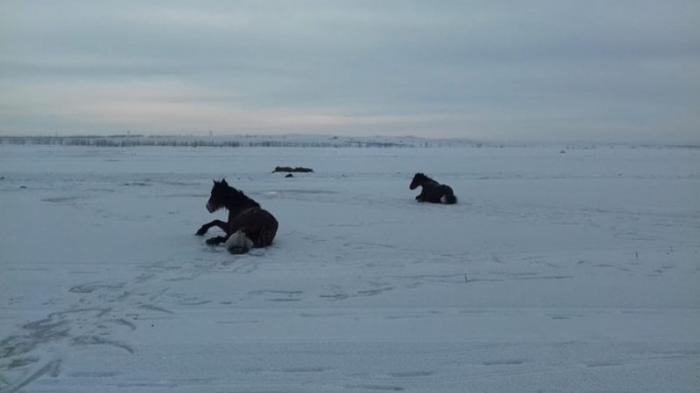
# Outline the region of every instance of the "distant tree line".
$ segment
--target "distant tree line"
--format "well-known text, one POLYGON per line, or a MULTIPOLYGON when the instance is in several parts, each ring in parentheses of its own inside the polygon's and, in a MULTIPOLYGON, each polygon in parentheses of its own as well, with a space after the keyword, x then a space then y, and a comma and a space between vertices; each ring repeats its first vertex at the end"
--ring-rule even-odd
POLYGON ((378 148, 413 147, 431 147, 444 145, 423 140, 407 142, 399 141, 378 141, 369 139, 365 140, 356 138, 348 139, 343 139, 335 137, 327 140, 290 139, 286 138, 274 139, 259 139, 255 137, 206 138, 196 137, 176 136, 111 135, 107 136, 89 135, 85 136, 0 136, 0 143, 5 144, 28 145, 52 145, 75 146, 112 147, 157 146, 182 147, 302 147, 309 148, 316 147, 320 148, 335 147, 378 148))

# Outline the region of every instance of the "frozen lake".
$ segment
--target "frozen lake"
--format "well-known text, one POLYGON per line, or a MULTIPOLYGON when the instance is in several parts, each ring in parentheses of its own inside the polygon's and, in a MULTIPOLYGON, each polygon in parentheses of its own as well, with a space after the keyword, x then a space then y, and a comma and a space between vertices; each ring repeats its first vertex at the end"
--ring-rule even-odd
POLYGON ((565 150, 558 147, 465 148, 107 148, 0 145, 0 392, 420 392, 697 392, 700 385, 700 153, 699 149, 606 147, 565 150), (205 208, 212 181, 224 177, 275 215, 281 223, 274 246, 239 257, 209 246, 193 234, 202 223, 225 216, 223 210, 210 216, 205 208), (418 204, 408 186, 414 172, 421 171, 453 187, 460 203, 453 206, 418 204), (309 166, 317 172, 288 179, 270 172, 276 165, 309 166))

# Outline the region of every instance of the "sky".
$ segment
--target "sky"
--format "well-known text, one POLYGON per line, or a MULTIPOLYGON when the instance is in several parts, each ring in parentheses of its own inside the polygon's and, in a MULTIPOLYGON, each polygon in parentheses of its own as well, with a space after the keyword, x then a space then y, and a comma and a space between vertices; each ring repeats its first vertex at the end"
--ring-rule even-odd
POLYGON ((700 143, 700 0, 569 1, 565 0, 485 1, 304 1, 62 1, 0 0, 0 135, 149 134, 310 134, 451 137, 508 141, 586 141, 700 143))

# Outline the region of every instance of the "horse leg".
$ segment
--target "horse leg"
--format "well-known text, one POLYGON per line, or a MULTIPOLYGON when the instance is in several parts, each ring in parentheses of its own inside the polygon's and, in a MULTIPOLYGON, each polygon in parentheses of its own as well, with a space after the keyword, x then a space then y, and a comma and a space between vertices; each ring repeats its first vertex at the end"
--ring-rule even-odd
POLYGON ((224 245, 229 252, 233 254, 242 254, 246 253, 254 246, 254 242, 241 230, 238 230, 230 236, 226 241, 224 245))
POLYGON ((222 243, 226 241, 227 239, 226 237, 222 236, 216 236, 218 237, 213 237, 206 240, 206 244, 214 246, 222 243))
POLYGON ((421 191, 420 194, 415 197, 415 199, 416 201, 423 202, 425 199, 426 190, 425 187, 421 187, 421 191))
POLYGON ((247 236, 252 240, 253 244, 253 248, 258 248, 270 246, 273 242, 278 228, 278 225, 276 221, 261 226, 253 233, 247 236))
POLYGON ((210 222, 206 224, 202 225, 196 233, 197 236, 202 236, 207 233, 207 232, 211 227, 216 226, 223 230, 225 232, 227 232, 227 223, 217 219, 210 222))

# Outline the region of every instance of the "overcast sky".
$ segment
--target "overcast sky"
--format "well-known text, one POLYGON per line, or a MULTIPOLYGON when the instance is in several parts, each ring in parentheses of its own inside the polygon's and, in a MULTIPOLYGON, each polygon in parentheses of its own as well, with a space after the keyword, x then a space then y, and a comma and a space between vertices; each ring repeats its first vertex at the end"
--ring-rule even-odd
POLYGON ((384 135, 449 136, 493 140, 700 142, 700 1, 591 1, 539 0, 517 1, 267 1, 0 1, 0 135, 113 133, 242 134, 318 133, 348 135, 384 135))

